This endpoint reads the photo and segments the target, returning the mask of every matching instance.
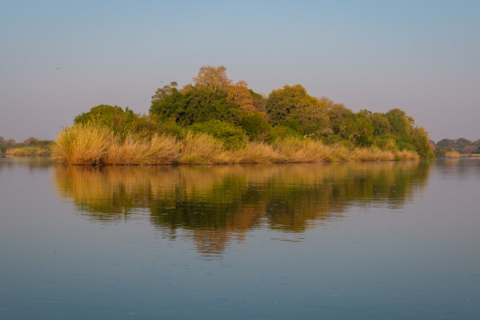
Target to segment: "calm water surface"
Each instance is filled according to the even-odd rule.
[[[0,163],[0,319],[480,319],[480,159],[454,159],[423,162],[271,165],[242,166],[126,167],[87,168],[54,166],[46,159],[3,159]]]

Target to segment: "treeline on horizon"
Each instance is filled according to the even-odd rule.
[[[169,147],[177,150],[170,155],[170,162],[191,163],[196,161],[183,161],[181,155],[209,139],[210,147],[223,154],[220,158],[202,163],[259,162],[303,162],[300,149],[311,155],[305,156],[305,161],[393,160],[436,157],[429,144],[428,132],[422,127],[416,126],[414,119],[398,108],[384,113],[361,110],[356,113],[346,107],[327,98],[317,98],[309,95],[304,87],[299,84],[274,90],[267,96],[254,92],[245,81],[234,82],[228,78],[225,67],[203,66],[192,83],[179,88],[176,81],[158,89],[152,97],[149,115],[144,115],[117,106],[99,105],[76,117],[72,128],[66,128],[58,134],[54,155],[60,162],[73,163],[82,157],[73,155],[73,139],[88,139],[82,131],[90,131],[97,141],[115,140],[119,148],[111,153],[127,152],[118,149],[138,148],[143,143],[143,148],[148,150],[147,144],[154,140],[158,143],[167,136],[171,139]],[[126,154],[115,162],[108,154],[106,142],[93,153],[91,162],[100,162],[114,164],[133,163]],[[322,148],[323,158],[312,156]],[[280,141],[291,149],[280,148]],[[244,159],[236,161],[231,158],[240,156]],[[152,161],[145,160],[146,165]]]
[[[13,138],[6,139],[2,136],[0,136],[0,155],[7,154],[5,155],[24,156],[49,156],[51,153],[51,148],[55,141],[49,140],[41,140],[34,137],[30,137],[26,139],[22,142],[16,142]]]
[[[443,139],[435,143],[434,141],[430,141],[431,146],[434,152],[437,157],[444,157],[466,155],[473,155],[480,154],[480,139],[473,141],[463,138],[459,138],[457,139]]]

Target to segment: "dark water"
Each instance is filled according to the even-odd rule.
[[[458,159],[423,162],[276,165],[266,166],[113,167],[106,168],[62,167],[41,159],[0,159],[0,319],[480,319],[480,159]]]

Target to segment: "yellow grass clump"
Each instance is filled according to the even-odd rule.
[[[450,151],[445,153],[445,157],[450,158],[460,158],[461,156],[459,152],[455,151]]]
[[[232,159],[235,159],[234,163],[253,163],[251,164],[277,163],[286,162],[287,160],[286,156],[282,154],[277,151],[271,146],[267,144],[263,143],[255,142],[248,143],[246,148],[229,152]]]
[[[46,156],[50,155],[51,151],[47,149],[39,149],[31,147],[24,147],[22,148],[18,148],[7,150],[6,154],[10,156]]]
[[[184,140],[181,142],[180,151],[180,157],[178,160],[178,164],[212,164],[229,163],[230,158],[228,154],[224,152],[224,148],[222,142],[207,134],[200,134],[188,133]]]
[[[79,165],[91,165],[100,164],[102,159],[106,156],[106,152],[114,138],[113,133],[109,128],[97,125],[89,124],[81,124],[70,127],[63,128],[57,136],[54,144],[52,148],[52,158],[58,162],[66,164]]]
[[[349,149],[341,145],[327,146],[318,141],[295,137],[292,137],[277,141],[270,145],[258,142],[249,142],[246,148],[238,150],[226,150],[221,141],[207,134],[188,133],[184,139],[178,140],[174,137],[166,135],[154,135],[147,139],[130,133],[123,139],[114,135],[111,129],[91,124],[86,124],[65,128],[58,134],[52,150],[52,156],[57,162],[75,165],[94,165],[98,164],[113,165],[149,165],[172,164],[223,164],[246,163],[294,163],[305,162],[372,161],[411,160],[420,159],[417,153],[410,151],[392,151],[381,149],[377,147]]]

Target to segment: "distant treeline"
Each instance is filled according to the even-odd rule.
[[[453,154],[457,153],[462,154],[480,154],[480,139],[473,141],[473,142],[467,139],[463,138],[459,138],[457,139],[443,139],[435,143],[434,141],[430,141],[431,146],[435,153],[436,157],[444,157],[448,154]]]
[[[0,154],[5,154],[23,156],[32,156],[41,155],[43,156],[50,155],[51,151],[50,149],[54,142],[55,141],[49,140],[41,140],[34,137],[30,137],[22,142],[17,142],[13,139],[6,139],[2,136],[0,136]]]
[[[416,152],[421,158],[434,158],[435,156],[429,144],[428,132],[422,127],[416,126],[414,119],[398,108],[384,113],[361,110],[356,113],[346,107],[327,98],[317,98],[309,95],[304,87],[299,84],[291,86],[287,85],[271,92],[268,96],[254,92],[245,81],[234,82],[228,78],[224,66],[217,67],[203,66],[192,82],[179,89],[176,81],[158,89],[152,99],[149,115],[136,114],[127,107],[125,110],[118,106],[100,105],[76,117],[74,121],[75,125],[97,124],[109,127],[118,138],[124,139],[133,133],[140,140],[149,138],[156,134],[173,136],[180,141],[190,133],[207,134],[221,141],[226,150],[237,150],[245,148],[249,142],[268,144],[287,138],[307,139],[328,146],[341,146],[350,150],[358,148],[373,148],[389,152],[406,151]]]

